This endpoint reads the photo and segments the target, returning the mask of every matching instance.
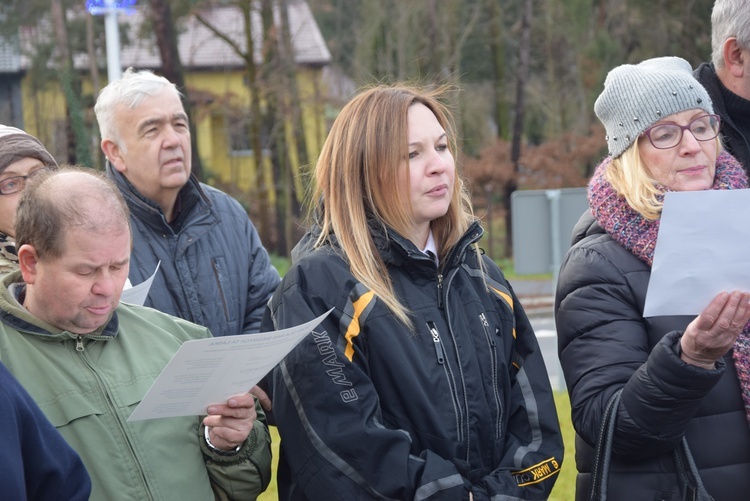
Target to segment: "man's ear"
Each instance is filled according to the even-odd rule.
[[[114,168],[120,172],[125,172],[127,169],[122,153],[121,149],[116,142],[111,139],[103,139],[101,142],[101,149]]]
[[[25,284],[34,284],[38,270],[37,269],[39,261],[36,249],[31,244],[23,244],[17,251],[17,255],[19,260],[19,264]]]
[[[723,50],[723,57],[725,66],[731,75],[736,78],[742,78],[744,75],[744,68],[743,64],[745,55],[743,52],[742,48],[737,41],[736,37],[731,37],[724,41]]]

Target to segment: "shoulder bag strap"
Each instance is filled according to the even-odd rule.
[[[608,476],[612,451],[612,445],[617,413],[622,391],[622,387],[612,395],[606,405],[594,453],[591,477],[589,496],[589,501],[606,501],[607,496]]]
[[[687,501],[714,501],[712,497],[705,488],[685,438],[683,437],[679,447],[675,448],[674,455],[676,470],[681,489]]]

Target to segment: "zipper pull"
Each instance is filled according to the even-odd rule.
[[[438,273],[437,278],[437,291],[438,307],[443,310],[443,300],[442,296],[443,286],[443,277],[442,273]]]
[[[434,345],[436,354],[437,362],[442,365],[444,362],[442,343],[437,329],[434,322],[428,322],[428,327],[432,335]]]
[[[491,346],[494,347],[496,346],[495,341],[489,330],[489,323],[484,312],[482,312],[479,316],[480,320],[484,326],[486,335]]]
[[[79,336],[77,337],[76,346],[76,351],[80,352],[84,352],[83,336]]]

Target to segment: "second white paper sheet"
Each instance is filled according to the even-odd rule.
[[[127,421],[205,414],[208,404],[224,403],[231,396],[247,392],[327,316],[331,310],[302,325],[277,331],[195,340],[183,343],[130,416]]]

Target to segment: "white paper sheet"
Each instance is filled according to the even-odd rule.
[[[737,190],[713,190],[686,192],[671,192],[666,194],[655,251],[653,265],[644,308],[644,316],[679,315],[698,315],[719,292],[737,290],[750,291],[750,189]]]
[[[125,303],[143,306],[148,295],[155,276],[158,271],[161,262],[159,261],[153,274],[147,279],[141,283],[135,286],[127,286],[131,284],[128,279],[125,287],[122,292],[120,301]]]
[[[206,414],[207,405],[225,402],[229,397],[247,392],[253,386],[278,363],[329,314],[330,310],[317,318],[302,325],[278,331],[187,341],[181,346],[156,380],[128,419],[132,421],[157,418]]]

